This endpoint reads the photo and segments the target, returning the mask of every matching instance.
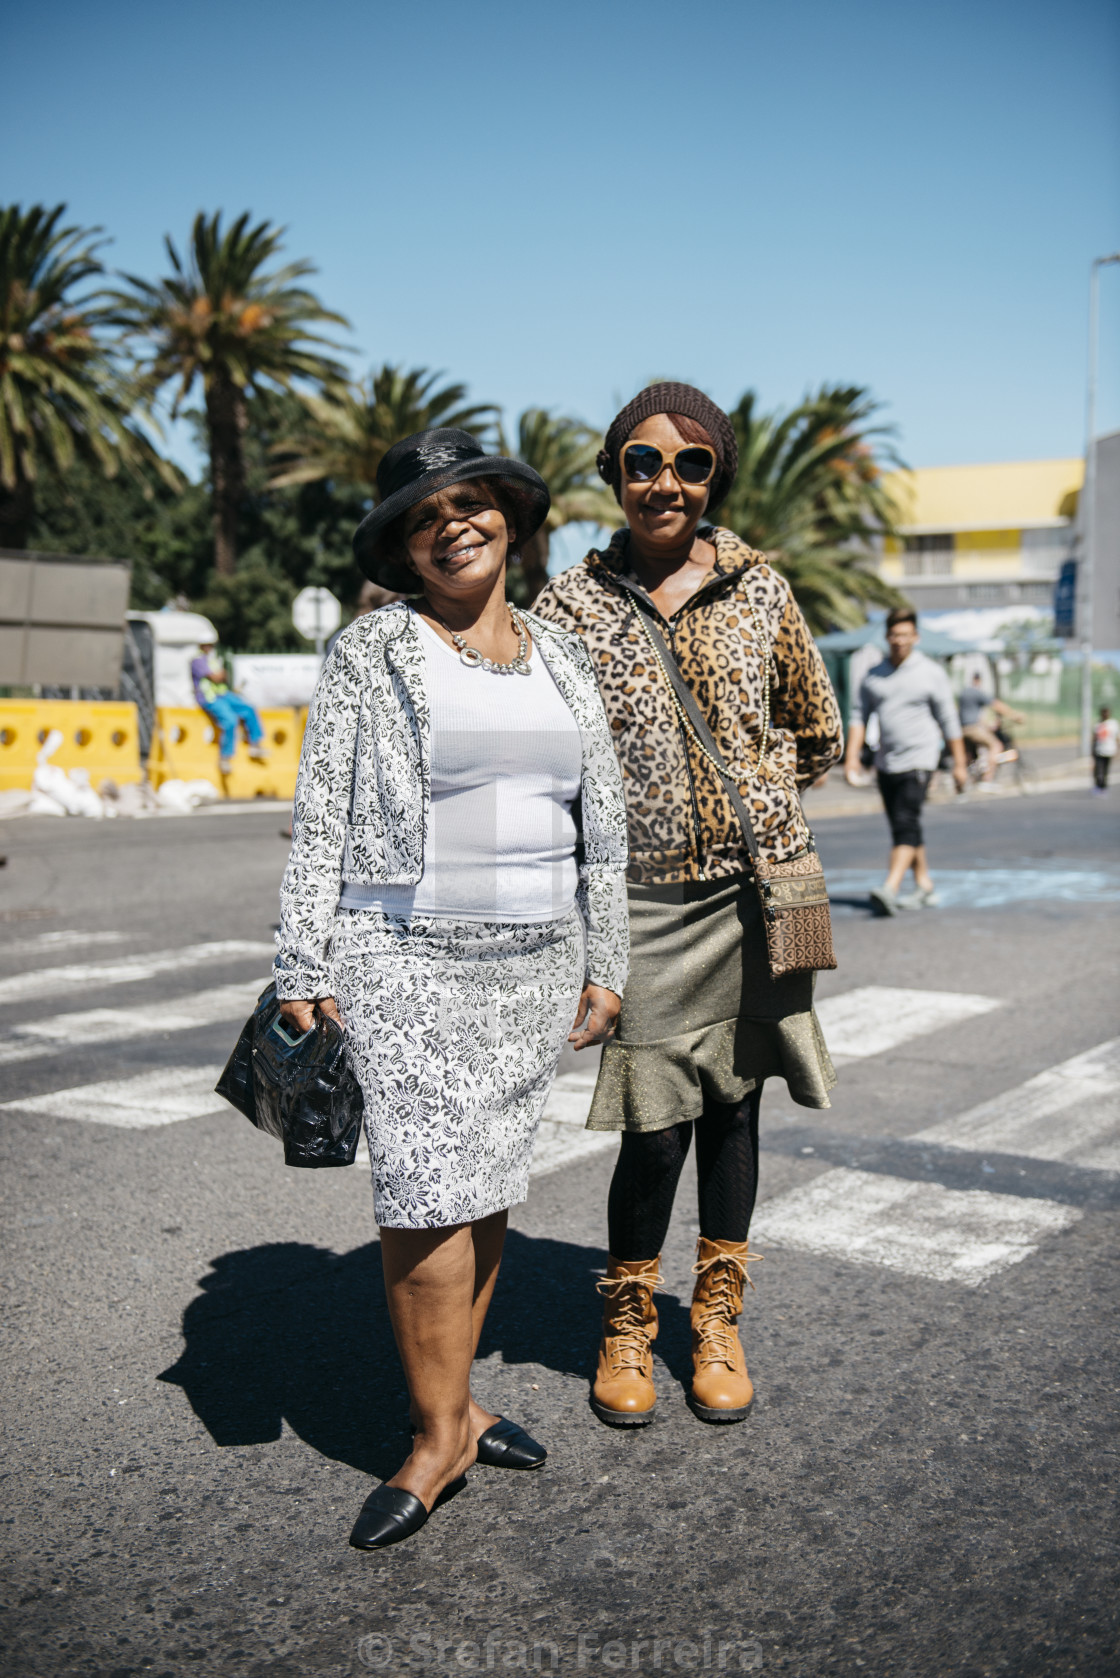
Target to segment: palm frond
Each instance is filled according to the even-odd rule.
[[[154,468],[168,483],[179,484],[179,475],[158,453],[143,426],[153,423],[136,385],[119,363],[109,333],[118,321],[113,299],[103,286],[89,284],[103,279],[100,229],[63,225],[65,206],[0,206],[0,492],[25,498],[43,469],[66,472],[80,451],[110,477],[123,465],[137,472]]]
[[[863,386],[825,385],[785,415],[759,413],[755,393],[747,391],[731,415],[741,451],[737,480],[719,515],[721,521],[760,551],[787,577],[813,632],[854,627],[865,621],[867,606],[898,604],[902,597],[877,574],[880,539],[895,534],[902,514],[887,486],[886,472],[902,465],[893,444],[893,428],[874,421],[879,406]]]
[[[379,463],[392,445],[419,431],[437,427],[457,427],[488,444],[497,428],[497,410],[490,404],[469,403],[465,384],[440,385],[443,374],[424,368],[407,369],[387,363],[354,385],[336,388],[324,396],[306,395],[303,399],[309,421],[305,429],[273,447],[281,469],[271,481],[274,488],[325,480],[374,487]]]

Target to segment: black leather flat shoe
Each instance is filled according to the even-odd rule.
[[[478,1439],[478,1464],[509,1469],[533,1469],[541,1467],[547,1458],[547,1451],[516,1424],[501,1416],[498,1421],[486,1430]]]
[[[403,1541],[418,1532],[429,1518],[429,1512],[420,1499],[410,1492],[382,1483],[368,1496],[348,1540],[351,1546],[363,1550],[373,1550]],[[452,1482],[439,1494],[433,1509],[465,1486],[465,1475]]]

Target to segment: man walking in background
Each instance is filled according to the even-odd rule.
[[[849,729],[844,772],[849,785],[861,784],[860,757],[870,716],[878,716],[880,738],[875,757],[879,788],[891,831],[892,846],[886,882],[869,895],[880,914],[895,915],[899,908],[936,907],[938,902],[927,862],[921,816],[930,778],[940,759],[943,740],[949,744],[953,758],[953,778],[960,792],[968,781],[961,727],[946,671],[918,650],[919,637],[916,613],[910,607],[893,608],[887,618],[888,657],[869,671],[862,682]],[[912,868],[916,889],[913,895],[900,901],[898,894],[907,872]]]

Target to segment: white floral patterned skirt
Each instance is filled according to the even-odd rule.
[[[529,924],[465,921],[418,915],[406,920],[374,910],[340,910],[330,948],[335,993],[364,1100],[377,1224],[389,1228],[438,1228],[479,1219],[525,1200],[534,1139],[562,1049],[574,1020],[586,968],[583,918],[575,908],[559,921]]]

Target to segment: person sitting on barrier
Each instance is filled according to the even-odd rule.
[[[224,667],[215,657],[215,646],[213,642],[200,643],[200,655],[191,661],[191,676],[197,703],[219,730],[219,771],[224,776],[230,774],[233,764],[238,724],[242,727],[252,761],[259,763],[268,762],[268,754],[263,745],[264,731],[256,710],[250,703],[232,690]]]

